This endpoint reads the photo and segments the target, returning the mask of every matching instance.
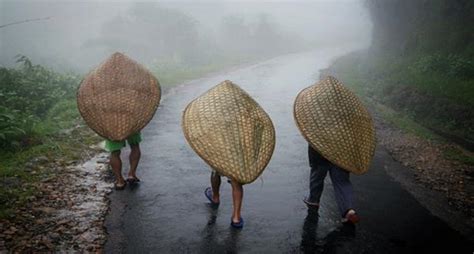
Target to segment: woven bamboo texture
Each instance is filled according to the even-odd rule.
[[[87,75],[80,85],[77,94],[77,102],[80,113],[89,127],[104,138],[117,141],[126,139],[130,135],[139,131],[151,120],[159,104],[161,93],[159,82],[151,73],[142,66],[121,53],[115,53],[98,67]]]
[[[357,174],[362,174],[368,171],[372,159],[374,154],[376,142],[374,125],[371,116],[360,100],[349,90],[342,85],[338,80],[333,77],[327,77],[326,79],[316,84],[306,88],[299,93],[294,104],[294,118],[299,129],[310,145],[324,157],[333,163],[350,172]]]
[[[182,127],[186,139],[195,152],[214,169],[220,174],[235,180],[242,184],[250,183],[260,176],[271,158],[275,145],[275,132],[273,124],[266,112],[241,88],[230,81],[224,81],[191,102],[186,108],[183,114]]]

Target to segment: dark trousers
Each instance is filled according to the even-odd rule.
[[[330,177],[334,188],[336,201],[341,215],[343,218],[347,211],[353,208],[353,189],[350,180],[350,173],[331,163],[314,150],[310,145],[308,151],[310,165],[311,169],[310,180],[310,193],[308,201],[315,203],[320,203],[320,200],[324,186],[324,180],[329,170]]]

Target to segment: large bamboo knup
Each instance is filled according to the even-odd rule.
[[[337,79],[329,76],[321,82],[306,88],[301,91],[296,98],[294,105],[294,117],[297,125],[302,134],[314,149],[327,159],[336,165],[350,172],[357,174],[362,174],[368,171],[375,150],[376,142],[374,125],[371,116],[360,100],[349,90],[342,85]]]
[[[242,184],[250,183],[260,176],[270,160],[275,146],[275,133],[272,121],[264,110],[241,88],[230,81],[224,81],[191,102],[186,108],[183,114],[182,125],[186,139],[195,152],[214,169],[220,174],[235,180]]]
[[[94,70],[89,73],[82,81],[77,92],[77,102],[80,113],[89,127],[102,137],[115,141],[124,140],[130,135],[139,131],[151,120],[159,104],[161,93],[159,82],[150,72],[141,65],[120,53],[115,53]]]

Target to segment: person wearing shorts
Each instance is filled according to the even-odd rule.
[[[142,140],[140,132],[138,132],[129,136],[126,140],[121,141],[117,141],[105,140],[105,149],[111,153],[109,163],[112,169],[116,179],[115,184],[115,190],[123,190],[128,182],[130,184],[134,184],[140,181],[136,176],[136,172],[137,168],[141,155],[139,144]],[[129,156],[130,170],[129,170],[127,179],[126,181],[122,175],[122,162],[120,156],[122,148],[126,146],[126,143],[128,143],[131,149],[130,155]]]
[[[233,211],[230,225],[234,228],[240,229],[243,228],[244,222],[241,216],[241,211],[243,196],[243,185],[234,180],[228,178],[228,182],[231,184],[232,188],[233,207]],[[220,203],[220,195],[221,175],[217,171],[213,170],[210,178],[211,186],[205,189],[204,193],[207,198],[212,206],[217,207]]]

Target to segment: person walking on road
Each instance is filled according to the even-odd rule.
[[[243,219],[241,216],[241,211],[243,196],[243,186],[238,182],[234,180],[228,180],[232,187],[233,209],[231,220],[231,226],[235,228],[242,228],[244,223]],[[217,207],[220,203],[220,195],[221,175],[215,171],[213,171],[210,178],[211,186],[205,189],[205,195],[213,206]]]
[[[324,179],[329,172],[334,189],[336,200],[341,216],[342,222],[355,224],[360,220],[354,208],[353,199],[353,188],[350,179],[350,173],[363,174],[368,170],[375,151],[375,129],[371,116],[360,100],[349,90],[333,77],[329,76],[323,80],[302,90],[298,95],[294,104],[294,118],[299,129],[309,144],[308,153],[311,170],[310,177],[310,187],[309,196],[303,200],[310,209],[319,209],[320,201],[324,186]]]
[[[342,218],[342,222],[346,223],[347,222],[355,224],[359,221],[359,217],[353,207],[353,188],[350,179],[350,173],[338,167],[323,157],[308,144],[308,150],[309,164],[311,168],[310,179],[310,189],[309,196],[303,200],[310,209],[319,209],[320,200],[324,186],[324,181],[327,174],[329,172],[334,189],[336,201]]]
[[[141,134],[138,132],[128,137],[126,141],[117,141],[105,140],[105,146],[106,150],[110,152],[110,161],[109,163],[116,179],[115,184],[115,190],[123,190],[128,182],[131,186],[141,181],[139,179],[136,175],[138,164],[141,156],[141,152],[139,144],[142,140]],[[126,142],[130,145],[131,151],[129,157],[130,168],[128,173],[128,177],[125,180],[122,174],[122,161],[120,157],[121,149],[126,146]]]
[[[182,127],[186,139],[194,151],[209,165],[212,170],[210,179],[211,187],[206,188],[204,194],[215,208],[220,204],[220,194],[221,176],[227,177],[232,187],[233,209],[230,225],[234,228],[242,229],[244,222],[241,213],[243,194],[243,185],[251,183],[257,179],[263,172],[272,156],[275,145],[275,131],[270,117],[250,95],[237,85],[227,79],[206,92],[189,103],[183,113]]]
[[[140,132],[153,117],[159,105],[161,97],[161,89],[158,80],[143,66],[119,52],[115,52],[101,64],[89,73],[82,81],[77,92],[77,101],[78,109],[86,124],[100,136],[106,139],[105,146],[106,150],[110,152],[110,165],[116,178],[115,189],[123,191],[127,182],[133,184],[140,181],[135,174],[141,155],[139,144],[142,140]],[[130,163],[130,169],[126,182],[122,175],[122,162],[120,157],[121,149],[126,146],[127,141],[131,148],[129,159]]]

